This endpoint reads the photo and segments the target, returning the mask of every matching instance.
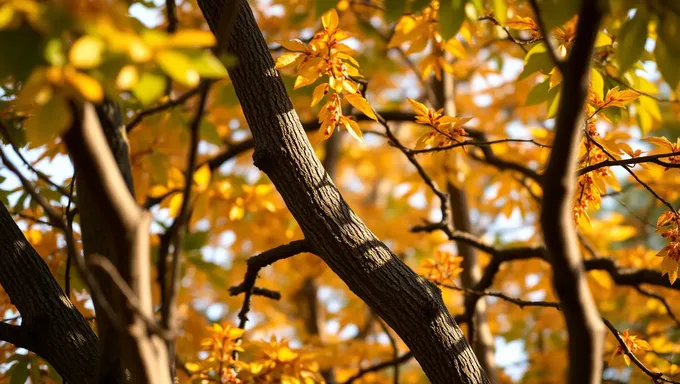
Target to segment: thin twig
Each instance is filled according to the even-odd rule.
[[[365,375],[370,373],[379,371],[386,368],[396,365],[400,365],[405,363],[409,361],[413,357],[413,353],[410,351],[397,358],[379,363],[375,365],[361,369],[355,374],[346,380],[343,384],[350,384],[359,379]]]
[[[657,300],[662,303],[666,310],[668,315],[676,324],[676,326],[680,327],[680,320],[676,316],[673,311],[668,302],[663,296],[657,293],[648,290],[640,286],[635,286],[635,289],[641,294],[645,296],[653,298]]]
[[[64,187],[57,184],[52,181],[50,177],[35,168],[23,155],[19,149],[14,142],[5,125],[1,120],[0,122],[0,130],[4,138],[10,145],[16,154],[28,169],[32,172],[36,174],[38,178],[46,182],[58,191],[64,196],[68,195],[68,193]]]
[[[26,192],[28,192],[32,199],[42,207],[51,224],[56,227],[63,230],[65,226],[65,222],[61,218],[61,217],[54,208],[43,196],[38,193],[34,185],[27,179],[24,176],[12,162],[7,157],[2,147],[0,147],[0,158],[9,171],[13,173],[18,178]]]
[[[539,28],[541,34],[544,38],[548,54],[553,62],[561,73],[564,74],[566,65],[565,62],[557,57],[556,50],[549,36],[550,31],[548,30],[546,25],[541,15],[540,7],[537,0],[529,0],[530,3],[535,15],[537,24]]]
[[[169,101],[147,109],[141,111],[132,118],[126,125],[126,132],[129,133],[146,117],[156,113],[162,111],[169,109],[182,104],[195,95],[200,91],[200,86],[192,89],[179,96],[175,99]]]
[[[136,294],[120,274],[115,266],[114,266],[109,259],[97,254],[93,254],[89,256],[89,264],[99,267],[110,277],[112,281],[123,295],[132,308],[143,321],[148,329],[162,338],[166,340],[171,340],[175,338],[174,330],[165,329],[159,326],[156,320],[145,315],[142,309]]]
[[[604,323],[615,337],[623,350],[624,354],[628,356],[631,360],[637,366],[646,374],[651,378],[654,383],[667,382],[667,383],[680,384],[680,382],[669,379],[664,377],[663,373],[659,372],[653,372],[642,363],[632,352],[618,331],[608,319],[602,318]]]

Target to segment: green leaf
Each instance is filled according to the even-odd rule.
[[[22,82],[26,80],[36,66],[44,61],[42,55],[41,50],[40,35],[24,23],[22,27],[16,29],[0,30],[0,51],[2,54],[2,59],[0,59],[0,82],[4,82],[8,76],[12,76],[14,80]]]
[[[386,21],[389,23],[393,22],[399,19],[399,18],[404,12],[406,8],[406,0],[385,0],[385,13]]]
[[[521,80],[538,71],[547,74],[551,71],[554,65],[545,45],[541,43],[539,43],[532,48],[527,54],[525,58],[525,64],[524,69],[517,79]]]
[[[198,250],[205,246],[210,238],[210,231],[197,231],[188,234],[185,238],[183,250],[187,251],[191,251]]]
[[[316,0],[315,18],[319,18],[328,11],[336,7],[337,1],[335,0]]]
[[[647,38],[648,26],[650,19],[648,12],[643,8],[639,8],[634,16],[626,21],[621,28],[618,39],[618,48],[617,52],[620,72],[623,73],[629,70],[635,62],[637,62],[642,56]]]
[[[562,84],[560,84],[550,89],[548,96],[548,111],[547,118],[552,118],[556,116],[558,112],[561,96],[561,92]]]
[[[23,359],[17,359],[17,363],[13,365],[7,373],[10,378],[10,384],[24,384],[29,377],[28,360],[25,356]]]
[[[441,35],[444,40],[448,40],[456,35],[465,19],[465,4],[467,0],[440,0],[439,17],[439,26]]]
[[[156,73],[144,72],[142,75],[137,86],[133,89],[133,93],[142,104],[145,105],[151,104],[164,94],[166,87],[166,77]]]
[[[47,61],[51,64],[55,66],[63,66],[66,62],[66,58],[65,51],[62,40],[59,38],[53,38],[48,41],[45,47],[44,54]]]
[[[218,133],[216,126],[208,121],[207,122],[204,118],[201,122],[199,127],[201,140],[202,139],[211,144],[218,145],[218,146],[224,144]]]
[[[194,66],[189,55],[179,51],[171,50],[163,50],[157,54],[156,61],[161,69],[174,80],[184,85],[191,87],[196,86],[200,80],[200,75],[198,71]]]
[[[673,12],[668,12],[660,16],[660,24],[657,31],[661,39],[663,39],[665,43],[675,51],[680,51],[680,15],[678,15]]]
[[[507,13],[508,9],[507,5],[506,0],[493,0],[494,11],[494,15],[498,21],[502,24],[506,23],[507,17]]]
[[[526,107],[527,106],[539,104],[547,100],[549,95],[550,87],[550,80],[548,79],[543,82],[536,85],[529,93],[525,102]]]
[[[411,12],[417,13],[430,4],[432,2],[429,0],[412,0],[410,7]]]
[[[666,82],[670,85],[672,89],[676,89],[680,80],[680,52],[673,50],[669,44],[659,36],[656,43],[654,54],[659,71]]]
[[[57,135],[61,135],[71,125],[72,119],[68,104],[60,95],[54,95],[49,101],[38,110],[36,114],[28,118],[23,124],[26,131],[26,137],[33,147],[37,147],[51,142]]]
[[[227,75],[227,71],[221,61],[211,53],[207,51],[203,51],[201,54],[191,59],[191,64],[195,70],[199,73],[199,75],[205,78],[222,78]]]
[[[550,31],[555,28],[562,25],[577,13],[580,9],[582,4],[582,0],[539,0],[540,11],[541,15],[540,16],[544,22],[546,28]],[[596,0],[587,0],[591,2]]]

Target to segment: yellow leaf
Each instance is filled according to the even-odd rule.
[[[213,47],[216,43],[216,39],[212,32],[200,30],[180,30],[172,34],[171,34],[165,42],[166,46],[183,48],[200,47]]]
[[[339,21],[338,15],[335,9],[334,8],[326,12],[322,17],[322,23],[324,28],[329,31],[333,31],[334,30],[338,27]]]
[[[444,47],[444,50],[459,58],[464,58],[467,56],[464,47],[460,41],[454,37],[447,41]]]
[[[279,42],[280,45],[287,49],[291,51],[302,52],[306,51],[306,47],[305,45],[301,40],[297,39],[291,39],[293,40],[283,41]]]
[[[361,96],[357,94],[348,94],[343,97],[349,102],[349,103],[370,118],[376,121],[378,120],[372,108],[369,104],[367,100]]]
[[[319,76],[315,75],[310,76],[312,77],[306,77],[301,75],[297,77],[295,82],[294,89],[296,89],[312,84],[317,80]]]
[[[181,193],[178,193],[174,194],[168,198],[166,198],[169,210],[169,216],[173,218],[177,216],[179,213],[183,199],[183,194]]]
[[[522,17],[517,15],[510,18],[505,24],[506,27],[518,30],[533,30],[538,31],[538,27],[536,23],[532,18],[528,17]]]
[[[205,191],[210,183],[211,176],[211,172],[207,163],[195,171],[193,177],[194,182],[197,186],[197,190],[200,192]]]
[[[103,98],[104,93],[102,87],[98,81],[92,77],[81,72],[74,71],[65,71],[65,78],[70,85],[74,88],[87,100],[95,102],[100,102]]]
[[[344,126],[348,131],[352,137],[353,137],[358,141],[363,143],[362,132],[360,129],[359,125],[353,120],[349,118],[343,116],[342,118]]]
[[[428,116],[429,110],[430,109],[423,104],[413,99],[409,98],[407,100],[409,101],[412,106],[412,108],[416,113],[417,114],[423,116]]]
[[[315,105],[325,96],[328,91],[328,83],[324,83],[319,85],[314,89],[313,94],[311,106],[313,107]]]
[[[277,58],[275,68],[278,69],[284,68],[291,65],[297,61],[302,55],[302,53],[294,52],[286,52],[281,55]]]
[[[664,148],[670,150],[668,151],[673,151],[674,149],[673,143],[670,142],[667,138],[662,136],[663,137],[651,137],[643,138],[643,140],[650,143]]]
[[[102,56],[105,46],[103,41],[96,37],[87,35],[80,38],[74,43],[69,52],[69,61],[74,67],[82,69],[91,69],[99,66],[102,60]]]
[[[621,90],[617,87],[608,90],[604,102],[608,108],[612,106],[624,108],[626,104],[631,102],[637,99],[641,95],[633,90]]]
[[[245,212],[243,208],[239,206],[235,205],[230,209],[229,216],[230,220],[234,221],[239,220],[243,217]]]
[[[139,80],[139,75],[136,66],[132,65],[125,65],[120,71],[116,79],[116,85],[118,89],[123,90],[129,90],[135,87]]]

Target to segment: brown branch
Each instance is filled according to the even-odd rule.
[[[553,62],[563,75],[568,69],[569,63],[562,60],[557,57],[556,50],[550,38],[550,32],[547,27],[541,15],[540,7],[537,0],[529,0],[531,6],[534,12],[539,30],[544,39],[546,46],[548,54]]]
[[[654,383],[667,382],[667,383],[680,384],[680,381],[675,381],[664,377],[663,373],[659,372],[653,372],[642,363],[632,352],[626,343],[612,323],[603,317],[602,319],[604,323],[614,336],[619,344],[623,350],[624,354],[628,356],[631,360],[637,366],[647,375],[651,378]]]
[[[455,286],[436,282],[438,286],[445,288],[479,296],[489,296],[498,298],[516,305],[523,310],[526,307],[541,307],[554,308],[560,310],[561,308],[560,303],[557,302],[524,300],[519,298],[509,296],[501,292],[479,291]]]
[[[648,290],[640,286],[635,286],[635,289],[641,294],[645,296],[653,298],[659,301],[665,308],[669,317],[676,323],[676,326],[680,327],[680,320],[676,316],[673,311],[668,302],[663,296],[657,293]]]
[[[90,103],[74,107],[76,117],[73,126],[64,136],[65,142],[74,161],[78,185],[86,188],[94,196],[98,196],[99,215],[109,223],[111,231],[108,235],[118,240],[115,246],[115,255],[104,255],[108,257],[116,257],[112,262],[116,267],[125,282],[130,286],[137,296],[141,307],[139,312],[134,310],[122,294],[113,294],[111,299],[124,331],[119,333],[121,349],[120,354],[122,364],[136,381],[163,384],[171,382],[168,371],[167,352],[164,348],[159,348],[163,341],[152,333],[139,313],[151,318],[153,317],[149,269],[149,239],[148,232],[150,215],[139,208],[129,190],[110,149],[94,108]]]
[[[528,49],[524,46],[530,44],[543,40],[542,38],[534,39],[527,41],[517,39],[512,35],[507,27],[501,25],[499,21],[495,17],[487,15],[482,17],[478,18],[479,21],[483,21],[487,20],[492,22],[495,25],[502,28],[505,32],[507,36],[507,40],[511,41],[522,49],[526,53],[528,53]]]
[[[183,104],[195,95],[199,93],[200,86],[190,90],[179,96],[177,98],[150,108],[143,110],[138,113],[126,124],[125,123],[127,133],[131,132],[144,118],[154,114]]]
[[[579,248],[573,216],[573,196],[575,189],[574,175],[580,137],[580,129],[588,86],[589,67],[596,37],[603,14],[599,1],[584,2],[578,19],[576,40],[567,63],[560,69],[564,77],[563,86],[555,128],[556,133],[546,171],[543,176],[543,203],[540,215],[540,222],[553,271],[553,284],[562,307],[569,337],[569,374],[568,382],[572,384],[595,383],[601,381],[602,367],[601,356],[603,348],[602,337],[603,329],[595,302],[588,287]],[[545,32],[536,0],[532,0],[541,28]],[[551,55],[556,55],[549,44]]]
[[[407,362],[414,357],[413,353],[410,351],[397,358],[379,363],[375,365],[361,369],[355,374],[346,380],[343,384],[350,384],[366,375],[367,374],[379,371],[386,368],[393,366],[397,366],[403,364]]]
[[[190,208],[191,194],[196,163],[199,139],[199,127],[205,112],[205,108],[212,81],[204,81],[200,87],[200,98],[195,115],[189,127],[190,135],[190,140],[187,158],[187,163],[184,175],[184,185],[182,193],[182,201],[179,212],[166,233],[162,235],[161,244],[159,248],[158,271],[158,278],[161,288],[161,323],[164,328],[173,332],[176,327],[176,302],[180,276],[180,261],[182,245],[186,228],[190,218]],[[175,349],[174,340],[168,339],[168,360],[171,364],[170,369],[171,375],[175,375],[174,361]],[[173,252],[168,261],[170,243],[173,247]],[[168,264],[170,275],[166,277]]]
[[[643,163],[653,163],[669,168],[680,168],[680,164],[677,164],[660,161],[660,159],[675,156],[680,156],[680,152],[676,152],[672,153],[668,153],[637,157],[634,158],[617,160],[616,158],[609,160],[607,160],[579,169],[576,174],[580,176],[585,174],[604,167],[621,166],[625,168],[629,165],[633,165]]]
[[[47,200],[38,192],[33,184],[27,179],[24,176],[12,162],[8,158],[5,153],[3,148],[0,145],[0,158],[9,171],[13,173],[20,181],[24,189],[38,205],[42,207],[51,225],[60,229],[64,229],[65,223],[61,216]]]
[[[261,269],[278,261],[306,252],[313,252],[311,244],[305,240],[296,240],[287,244],[279,246],[259,254],[248,259],[247,264],[247,269],[242,283],[229,289],[230,295],[234,296],[245,292],[244,302],[241,310],[238,315],[240,321],[239,328],[243,329],[248,321],[247,314],[250,309],[250,301],[258,274]]]
[[[668,207],[669,209],[677,215],[679,214],[677,210],[667,200],[663,198],[655,191],[647,183],[643,181],[628,167],[624,166],[623,168],[641,185],[648,191],[658,200]],[[589,141],[595,145],[613,161],[617,161],[617,159],[601,144],[591,137],[586,129],[586,135]]]
[[[63,187],[53,182],[50,177],[35,168],[23,155],[19,149],[14,142],[12,138],[7,129],[6,125],[0,120],[0,131],[5,141],[10,144],[10,145],[16,154],[28,169],[35,174],[36,174],[39,179],[41,179],[50,185],[58,191],[64,196],[68,196],[68,191]]]
[[[111,279],[120,292],[123,294],[131,307],[144,322],[149,330],[166,340],[173,340],[176,336],[173,330],[164,329],[157,324],[156,320],[147,316],[143,311],[139,299],[132,289],[122,277],[115,266],[111,262],[110,260],[100,255],[94,254],[89,256],[89,263],[92,265],[102,269]]]

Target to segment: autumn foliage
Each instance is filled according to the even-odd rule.
[[[77,310],[97,330],[97,320],[88,283],[69,256],[67,236],[75,238],[71,251],[83,253],[73,165],[63,135],[78,121],[74,105],[113,103],[122,115],[136,203],[151,213],[150,240],[153,308],[160,308],[167,295],[158,285],[169,273],[162,264],[177,249],[176,311],[174,372],[181,383],[428,383],[405,342],[310,249],[257,266],[253,260],[278,246],[304,239],[303,232],[268,177],[253,165],[253,138],[227,70],[239,62],[219,49],[196,0],[111,0],[0,0],[0,198],[23,234],[44,261]],[[566,68],[560,66],[573,50],[582,1],[560,0],[273,0],[249,2],[291,99],[317,155],[355,213],[410,269],[440,288],[443,299],[481,360],[480,350],[489,351],[490,360],[483,364],[492,383],[557,383],[566,381],[568,336],[560,301],[553,288],[553,271],[540,224],[546,169],[552,151]],[[656,0],[611,0],[596,36],[585,80],[588,86],[579,129],[572,217],[588,286],[598,312],[610,328],[604,340],[604,382],[680,382],[680,321],[678,317],[680,250],[680,2]],[[62,383],[59,372],[40,355],[14,345],[0,330],[0,383]],[[8,326],[22,324],[22,315],[0,286],[0,316]],[[474,248],[473,262],[461,256],[460,243]],[[451,222],[454,216],[467,218],[471,228],[456,228]],[[192,127],[196,129],[198,145],[191,149]],[[54,212],[74,233],[55,223]],[[479,332],[494,336],[485,345]],[[254,286],[245,284],[254,270]],[[453,189],[465,192],[452,199]]]

